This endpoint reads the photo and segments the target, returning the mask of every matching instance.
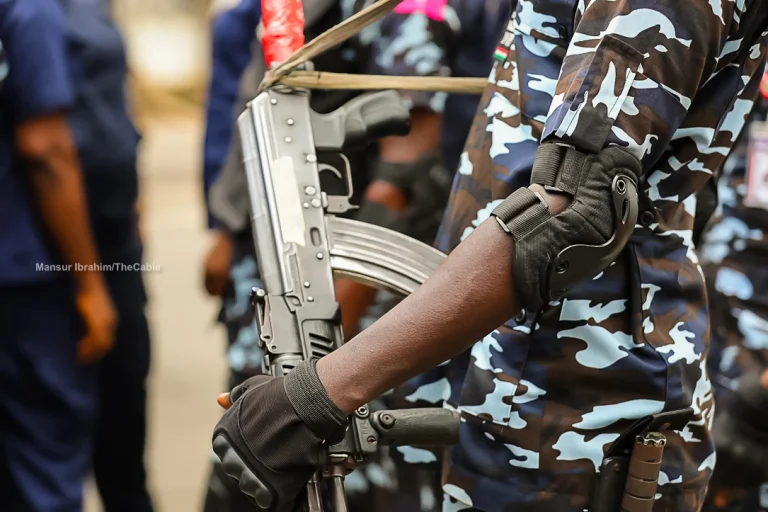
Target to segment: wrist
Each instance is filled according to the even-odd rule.
[[[78,293],[86,293],[104,290],[106,285],[103,276],[100,272],[92,270],[86,270],[82,271],[76,271],[74,274]]]
[[[349,379],[345,378],[341,371],[342,365],[334,364],[333,359],[335,353],[318,360],[316,368],[318,377],[331,400],[345,415],[350,415],[359,407],[366,404],[368,400],[365,397],[365,391],[362,384],[354,385],[349,385]]]
[[[329,396],[316,371],[316,360],[309,360],[299,364],[285,377],[284,384],[285,391],[291,404],[299,417],[316,435],[330,444],[334,444],[341,441],[345,434],[348,421],[346,413],[339,408]]]

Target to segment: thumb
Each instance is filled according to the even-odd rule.
[[[225,409],[229,409],[231,407],[230,394],[228,393],[222,393],[224,394],[220,394],[217,398],[217,402],[221,407]]]

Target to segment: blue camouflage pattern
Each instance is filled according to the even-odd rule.
[[[250,299],[253,288],[263,288],[254,253],[253,243],[248,237],[240,237],[234,242],[233,262],[230,268],[230,282],[222,298],[222,306],[218,320],[225,326],[227,334],[227,349],[226,354],[230,375],[229,390],[251,377],[262,373],[263,350],[259,347],[258,332],[252,304]]]
[[[708,287],[712,330],[709,366],[716,400],[730,401],[738,388],[741,376],[747,373],[763,371],[768,368],[768,295],[762,292],[768,289],[768,274],[765,268],[765,262],[768,255],[768,216],[766,207],[748,206],[745,202],[749,149],[749,130],[745,129],[737,140],[735,148],[724,164],[718,186],[718,208],[703,238],[701,256]],[[768,483],[759,488],[738,490],[710,488],[710,496],[726,491],[728,497],[727,504],[711,502],[706,510],[719,510],[733,512],[753,512],[768,510]],[[747,128],[766,120],[768,113],[768,99],[760,98],[748,118]],[[718,408],[718,414],[727,414],[726,410]],[[762,81],[768,83],[767,74]]]
[[[365,73],[395,76],[450,76],[452,55],[461,26],[458,9],[460,3],[456,0],[404,0],[394,11],[378,22],[361,31],[358,37],[361,45],[370,46],[371,57]],[[447,94],[441,92],[399,91],[408,109],[419,108],[426,108],[438,113],[443,113]],[[360,11],[372,2],[365,0],[356,0],[355,9]]]
[[[628,249],[608,269],[540,312],[524,312],[473,345],[463,385],[457,394],[446,383],[431,390],[462,413],[461,442],[450,450],[444,477],[444,511],[584,511],[605,449],[637,418],[665,411],[692,407],[695,415],[682,430],[669,432],[655,510],[699,511],[716,455],[709,432],[713,413],[713,393],[707,370],[709,329],[706,285],[692,237],[697,192],[722,164],[743,127],[765,66],[768,5],[765,1],[680,0],[519,0],[495,55],[496,59],[459,167],[452,195],[438,239],[438,247],[447,253],[471,233],[503,199],[519,187],[528,186],[536,149],[541,140],[559,140],[589,152],[609,146],[623,147],[643,162],[642,189],[647,199]]]
[[[713,383],[717,392],[736,389],[739,377],[745,372],[764,369],[768,364],[768,296],[762,292],[768,284],[768,277],[764,264],[768,255],[767,233],[768,229],[768,216],[765,208],[745,205],[749,131],[745,129],[737,141],[736,146],[724,165],[718,185],[718,208],[703,238],[701,256],[709,290],[712,326],[712,353],[710,359]],[[764,122],[768,113],[768,99],[761,99],[750,114],[748,127],[755,122]]]

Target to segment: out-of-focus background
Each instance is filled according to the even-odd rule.
[[[145,262],[160,265],[161,271],[144,273],[151,303],[148,312],[152,336],[152,367],[150,380],[149,439],[147,454],[150,484],[159,511],[183,512],[200,509],[212,457],[210,435],[220,413],[214,399],[226,384],[226,363],[223,355],[225,339],[223,329],[216,322],[219,304],[204,293],[202,282],[203,257],[209,245],[200,179],[205,95],[209,71],[210,39],[208,17],[211,0],[113,0],[113,11],[127,42],[131,72],[131,91],[138,126],[143,136],[140,154],[142,232],[146,247]],[[101,510],[95,492],[89,490],[86,511],[95,512]]]

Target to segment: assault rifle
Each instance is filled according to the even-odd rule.
[[[323,357],[343,344],[340,309],[335,299],[333,274],[339,275],[405,296],[423,282],[444,259],[444,254],[418,241],[380,227],[335,216],[351,210],[352,172],[342,150],[387,135],[405,135],[409,129],[409,113],[394,90],[360,95],[332,113],[320,115],[310,109],[308,90],[277,87],[265,90],[251,102],[238,121],[248,183],[257,260],[264,288],[252,291],[266,373],[276,376],[287,375],[301,360]],[[307,486],[306,512],[323,511],[323,480],[329,480],[334,512],[347,511],[343,482],[345,476],[383,445],[446,445],[458,442],[459,414],[445,409],[415,409],[371,412],[365,405],[354,413],[344,441],[328,448],[325,462]],[[344,183],[345,193],[332,195],[323,190],[320,177],[323,172]]]

